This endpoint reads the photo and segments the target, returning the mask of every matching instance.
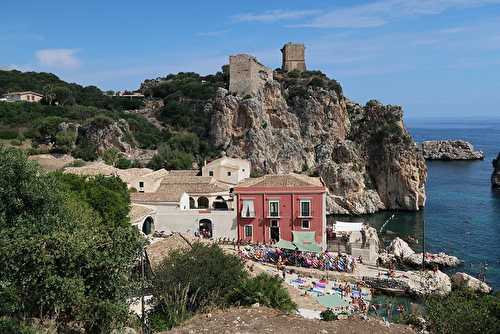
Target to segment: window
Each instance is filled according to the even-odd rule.
[[[311,206],[310,200],[301,200],[300,203],[300,216],[303,217],[310,217],[311,215],[310,205]]]
[[[310,229],[310,220],[305,219],[301,221],[301,225],[302,229]]]
[[[270,226],[273,227],[279,227],[279,221],[275,219],[274,219],[272,220],[271,221]]]
[[[245,225],[244,228],[244,234],[245,238],[251,238],[253,234],[253,229],[252,225]]]
[[[242,172],[245,172],[245,169],[242,169]]]
[[[227,176],[231,176],[231,172],[227,172]]]
[[[280,204],[279,200],[272,200],[270,201],[269,202],[269,217],[279,217],[279,204]]]
[[[213,176],[213,171],[209,171],[209,176]]]
[[[242,201],[242,205],[241,216],[244,218],[251,218],[255,217],[254,202],[253,200],[244,200]]]
[[[142,181],[139,182],[139,187],[142,188],[144,187],[144,182]]]

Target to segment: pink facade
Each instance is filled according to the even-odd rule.
[[[256,186],[237,187],[233,190],[237,197],[237,232],[239,240],[269,244],[279,239],[292,241],[292,231],[315,231],[316,242],[324,247],[326,246],[326,187],[314,185],[300,186]]]

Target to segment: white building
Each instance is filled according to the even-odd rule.
[[[21,92],[11,92],[3,95],[3,100],[9,102],[28,102],[32,103],[34,102],[38,102],[43,98],[43,94],[31,91],[25,91]]]
[[[244,159],[232,158],[224,156],[218,159],[212,161],[206,164],[202,168],[202,176],[213,177],[218,181],[233,185],[235,185],[244,180],[250,177],[250,172],[251,166],[249,161]]]
[[[155,221],[152,229],[148,226],[149,222],[145,218],[142,224],[136,224],[140,230],[147,234],[157,231],[172,232],[178,232],[186,234],[199,234],[207,237],[236,239],[236,212],[233,208],[233,199],[228,185],[216,181],[214,177],[192,176],[168,176],[163,178],[157,192],[138,192],[130,194],[133,203],[148,207],[154,210],[154,214],[151,218]]]

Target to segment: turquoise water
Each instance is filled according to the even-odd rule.
[[[423,227],[425,222],[425,239],[426,251],[437,252],[441,251],[457,256],[466,262],[456,270],[467,272],[476,276],[483,270],[486,274],[486,281],[496,289],[500,289],[500,193],[492,190],[490,180],[492,169],[492,161],[500,150],[500,120],[434,121],[406,121],[408,128],[416,141],[444,139],[463,139],[471,142],[475,147],[485,153],[485,160],[469,162],[447,162],[433,161],[427,162],[428,170],[428,179],[426,188],[427,200],[425,209],[421,212],[384,212],[350,219],[356,221],[367,221],[378,230],[388,218],[395,214],[394,218],[388,222],[380,236],[386,244],[396,236],[405,238],[412,237],[417,241],[409,243],[417,252],[422,250]]]

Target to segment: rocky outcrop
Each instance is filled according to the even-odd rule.
[[[461,272],[457,272],[451,276],[452,285],[455,287],[466,288],[476,292],[486,293],[486,294],[491,292],[492,288],[485,283],[478,279],[470,275]]]
[[[405,241],[398,237],[396,237],[389,245],[386,250],[389,254],[394,255],[397,259],[402,261],[407,258],[415,254],[415,253]]]
[[[458,258],[454,256],[448,255],[442,252],[436,254],[430,253],[425,253],[425,262],[426,266],[437,266],[441,268],[448,267],[455,267],[461,264],[461,262]],[[405,263],[414,267],[421,266],[422,264],[422,257],[423,259],[422,253],[416,253],[409,256],[404,259],[404,263]]]
[[[395,277],[371,277],[367,276],[363,277],[363,280],[370,288],[381,289],[401,290],[413,296],[420,297],[435,295],[447,295],[451,290],[451,281],[448,275],[438,270],[434,271],[408,271]]]
[[[78,132],[78,141],[85,141],[87,145],[95,147],[97,153],[101,154],[108,149],[115,148],[128,155],[132,150],[132,146],[128,141],[133,141],[133,137],[130,133],[129,125],[125,120],[121,119],[116,121],[104,117],[100,118],[96,118],[87,124],[79,127]]]
[[[422,265],[422,260],[423,258],[422,253],[415,253],[405,241],[398,237],[397,236],[389,245],[383,253],[379,254],[379,263],[383,266],[389,266],[392,264],[405,264],[414,267],[418,267]],[[449,267],[457,267],[461,262],[457,257],[448,255],[442,252],[435,254],[425,252],[425,262],[426,266],[436,266],[440,268]]]
[[[413,295],[420,297],[432,295],[446,295],[451,292],[451,286],[452,288],[450,277],[444,273],[438,270],[434,271],[428,270],[430,271],[416,271],[410,272],[408,280],[408,291]]]
[[[312,85],[302,82],[296,82],[289,78],[282,80],[268,81],[255,97],[249,98],[234,96],[224,89],[219,88],[213,103],[209,107],[211,111],[211,128],[210,135],[212,144],[229,155],[249,159],[255,173],[276,173],[301,172],[322,176],[329,189],[328,208],[330,213],[349,214],[372,213],[382,209],[418,210],[425,204],[425,190],[426,168],[424,160],[403,124],[401,108],[372,101],[365,106],[361,106],[346,99],[338,86],[329,83],[322,85]]]
[[[495,188],[499,188],[500,190],[500,153],[499,153],[496,159],[493,160],[493,167],[494,169],[491,178],[492,186]]]
[[[420,144],[419,147],[425,159],[430,160],[480,160],[484,159],[484,155],[482,151],[475,151],[473,146],[471,143],[461,140],[438,140],[434,141],[425,141]]]

